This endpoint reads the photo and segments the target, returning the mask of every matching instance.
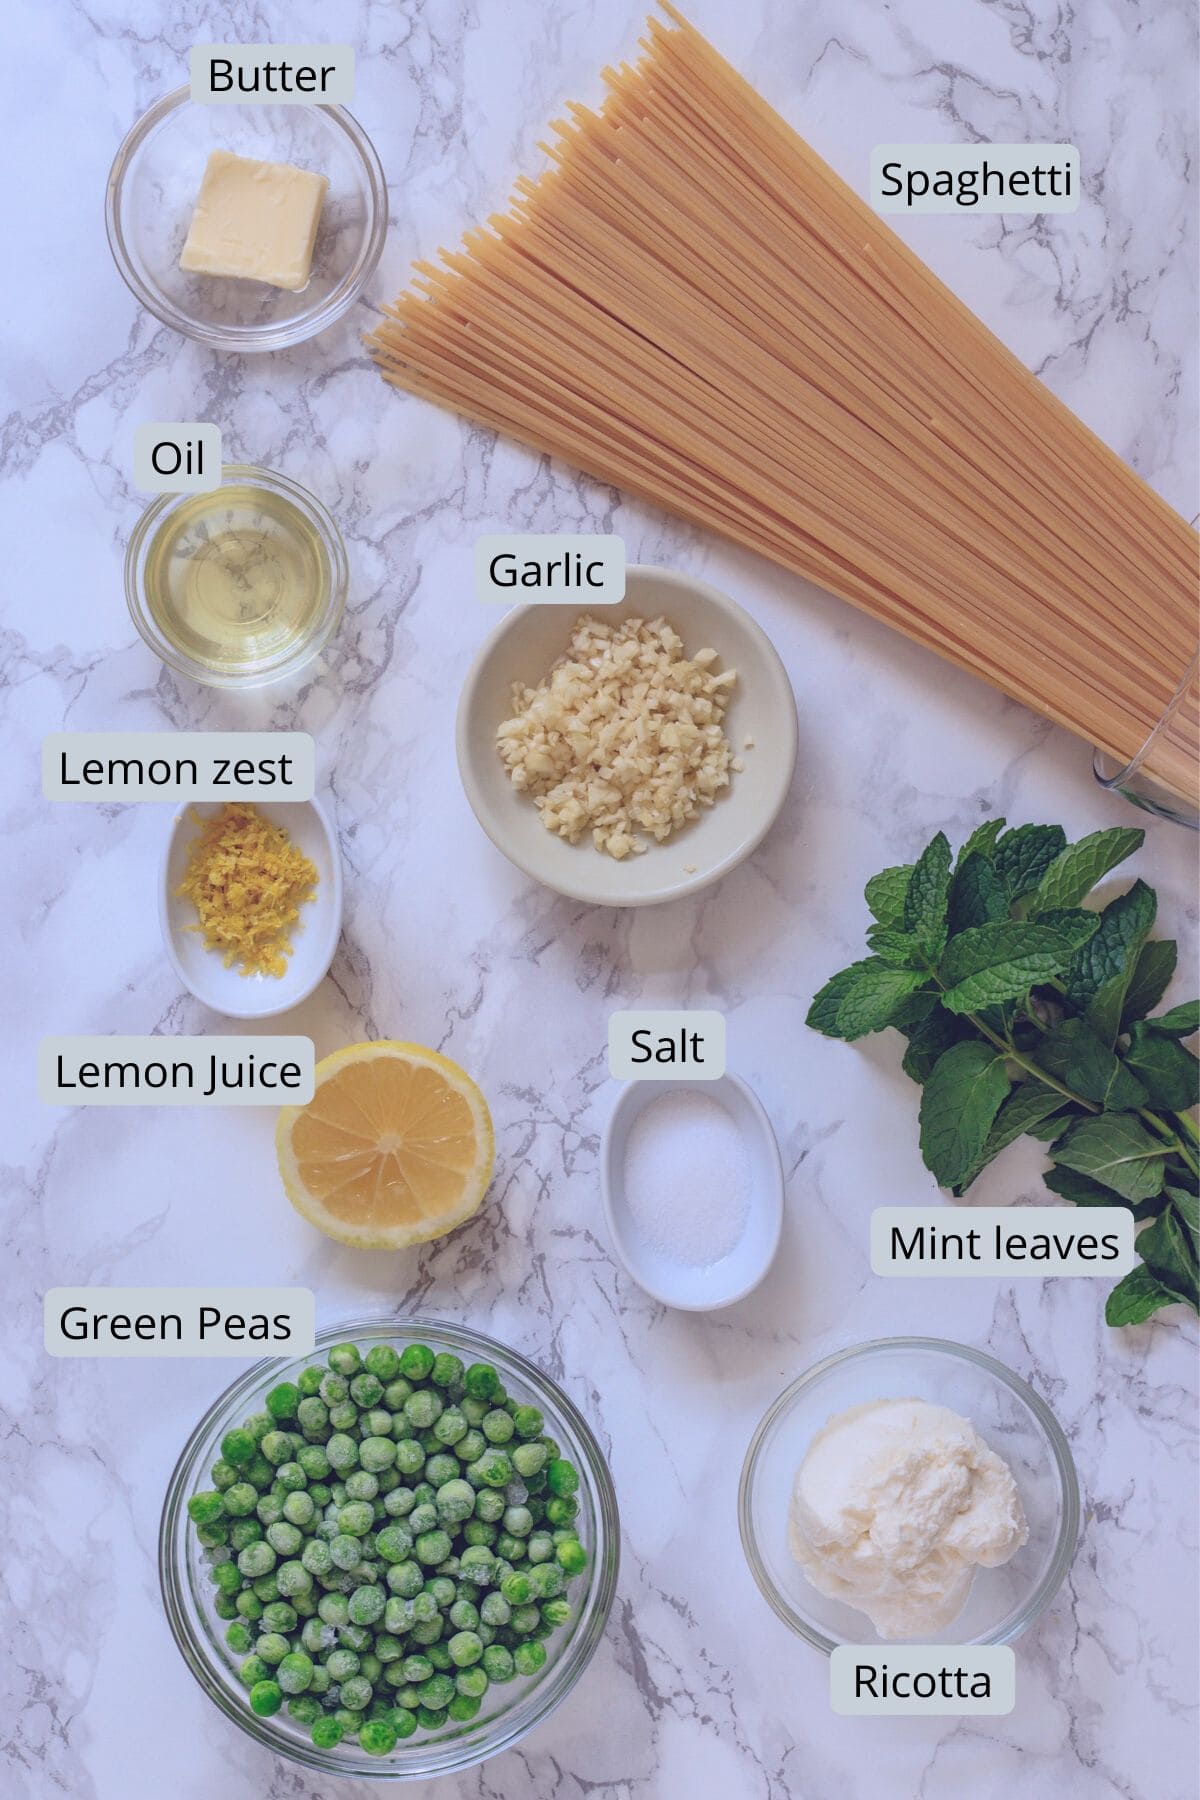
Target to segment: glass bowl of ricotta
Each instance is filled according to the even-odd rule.
[[[165,325],[218,351],[259,352],[291,347],[323,331],[348,312],[376,268],[386,236],[388,213],[386,180],[376,150],[356,119],[341,106],[320,104],[239,105],[195,103],[185,85],[160,98],[134,125],[116,152],[106,189],[106,228],[117,271],[142,305]],[[307,285],[296,292],[261,281],[187,272],[179,264],[210,153],[219,150],[266,163],[283,163],[327,178]]]
[[[770,1407],[752,1436],[739,1488],[739,1526],[744,1551],[757,1584],[778,1617],[826,1655],[839,1645],[876,1643],[1003,1644],[1019,1638],[1050,1605],[1073,1559],[1081,1520],[1078,1482],[1067,1439],[1047,1406],[1019,1376],[983,1351],[945,1340],[908,1337],[876,1340],[832,1354],[790,1384]],[[862,1608],[817,1589],[794,1554],[793,1495],[797,1474],[827,1424],[860,1407],[845,1423],[838,1456],[824,1459],[821,1477],[835,1480],[856,1462],[855,1432],[877,1430],[878,1402],[913,1401],[952,1412],[967,1422],[1010,1473],[1019,1503],[1014,1510],[1011,1487],[992,1462],[986,1466],[1028,1534],[995,1566],[975,1566],[963,1603],[953,1620],[920,1630],[921,1609],[927,1602],[928,1566],[907,1568],[906,1543],[928,1517],[939,1477],[920,1462],[919,1446],[900,1442],[889,1517],[872,1516],[849,1489],[842,1497],[862,1537],[851,1560],[892,1555],[896,1567],[888,1632],[885,1637]],[[944,1537],[934,1538],[938,1557],[943,1543],[967,1544],[975,1522],[948,1505]],[[911,1579],[913,1604],[906,1626],[905,1586]]]

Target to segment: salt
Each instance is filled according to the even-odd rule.
[[[742,1134],[721,1102],[695,1089],[681,1089],[657,1097],[636,1116],[626,1139],[623,1168],[624,1197],[632,1222],[649,1246],[666,1257],[696,1268],[718,1262],[734,1249],[744,1230],[749,1209],[750,1167]]]

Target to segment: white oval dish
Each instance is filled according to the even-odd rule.
[[[784,665],[760,625],[741,607],[707,583],[661,568],[633,565],[627,569],[625,600],[610,606],[519,605],[503,615],[476,655],[461,692],[456,729],[459,771],[470,806],[494,845],[525,874],[569,898],[604,906],[638,906],[674,900],[709,886],[738,865],[756,849],[782,809],[794,773],[798,733],[795,697]],[[708,645],[718,651],[721,668],[734,668],[738,674],[724,722],[732,752],[746,764],[715,804],[667,841],[620,861],[594,848],[588,834],[574,845],[546,830],[531,798],[515,789],[495,745],[497,728],[510,714],[513,683],[537,684],[566,649],[577,616],[591,610],[607,622],[634,616],[665,616],[678,632],[689,655]]]
[[[241,975],[237,966],[227,968],[220,954],[205,948],[201,934],[187,928],[197,922],[194,906],[177,895],[196,830],[194,813],[204,820],[220,809],[217,803],[188,804],[174,815],[160,868],[159,913],[165,951],[182,984],[199,1000],[224,1016],[247,1019],[271,1017],[294,1008],[313,993],[328,971],[340,936],[343,906],[342,866],[337,837],[321,804],[315,800],[304,802],[255,803],[263,817],[286,829],[298,849],[314,863],[319,876],[314,898],[303,907],[292,937],[293,951],[283,976]]]
[[[740,1077],[727,1073],[715,1081],[689,1082],[644,1080],[625,1083],[605,1126],[600,1155],[602,1198],[610,1236],[619,1259],[640,1288],[664,1304],[678,1310],[707,1311],[731,1305],[753,1290],[765,1276],[776,1254],[782,1230],[784,1179],[777,1141],[768,1115],[752,1089]],[[646,1107],[670,1091],[699,1092],[723,1105],[741,1132],[750,1168],[750,1197],[745,1229],[730,1253],[712,1264],[696,1266],[676,1261],[648,1243],[633,1221],[626,1202],[623,1171],[627,1138],[636,1119]]]

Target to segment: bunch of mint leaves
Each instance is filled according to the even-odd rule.
[[[921,1086],[920,1145],[925,1163],[940,1184],[959,1197],[1003,1149],[1024,1133],[1045,1142],[1053,1165],[1044,1178],[1052,1192],[1077,1205],[1126,1205],[1143,1227],[1134,1240],[1142,1261],[1112,1289],[1105,1308],[1109,1325],[1139,1324],[1163,1306],[1182,1301],[1200,1312],[1198,1275],[1200,1139],[1191,1111],[1200,1101],[1200,1063],[1182,1041],[1200,1029],[1200,1001],[1151,1017],[1176,968],[1176,943],[1150,938],[1158,907],[1155,892],[1140,879],[1097,912],[1080,905],[1099,881],[1143,845],[1144,831],[1120,827],[1097,831],[1071,845],[1058,825],[1029,824],[1010,829],[998,818],[979,826],[954,859],[945,833],[937,833],[915,864],[887,868],[869,881],[864,895],[874,920],[866,935],[871,954],[835,975],[814,998],[807,1023],[827,1036],[851,1040],[893,1026],[908,1040],[902,1068]]]

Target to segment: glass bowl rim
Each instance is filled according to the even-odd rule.
[[[948,1339],[899,1335],[864,1341],[829,1354],[792,1381],[770,1405],[754,1431],[743,1462],[738,1491],[738,1524],[743,1551],[756,1585],[781,1621],[812,1645],[829,1656],[839,1643],[798,1615],[771,1581],[759,1552],[750,1504],[759,1457],[768,1431],[802,1393],[814,1387],[838,1365],[882,1353],[898,1351],[932,1352],[972,1363],[1013,1392],[1032,1411],[1052,1451],[1062,1503],[1062,1517],[1052,1559],[1036,1588],[1008,1626],[969,1641],[990,1646],[1016,1640],[1040,1618],[1058,1591],[1077,1550],[1081,1516],[1078,1476],[1066,1436],[1049,1407],[1024,1379],[988,1353]]]
[[[317,1331],[313,1351],[306,1356],[263,1357],[244,1369],[211,1403],[188,1435],[167,1483],[158,1533],[157,1572],[168,1628],[184,1661],[206,1697],[249,1736],[280,1758],[346,1779],[404,1781],[459,1774],[513,1748],[544,1721],[573,1690],[590,1665],[607,1628],[616,1591],[620,1560],[620,1522],[615,1489],[605,1456],[589,1423],[556,1381],[521,1352],[473,1326],[425,1313],[400,1316],[377,1311],[337,1321]],[[355,1335],[388,1331],[398,1335],[425,1330],[454,1334],[512,1361],[534,1391],[544,1387],[575,1433],[583,1451],[597,1522],[597,1539],[591,1563],[592,1581],[572,1657],[546,1667],[545,1678],[520,1698],[541,1697],[522,1724],[505,1729],[506,1710],[492,1724],[499,1741],[447,1747],[450,1759],[419,1767],[400,1768],[381,1758],[377,1766],[347,1768],[336,1748],[327,1752],[305,1741],[283,1744],[271,1729],[271,1722],[235,1705],[222,1686],[211,1679],[208,1660],[189,1615],[190,1592],[179,1582],[176,1548],[186,1541],[188,1476],[204,1442],[221,1414],[243,1400],[273,1372],[306,1360],[333,1344],[354,1339]]]
[[[315,525],[329,563],[329,594],[325,608],[312,631],[285,659],[260,672],[223,674],[195,661],[157,630],[149,613],[144,590],[144,551],[156,527],[174,507],[195,497],[194,493],[176,492],[154,495],[139,518],[127,543],[124,570],[125,596],[130,617],[141,638],[163,663],[177,673],[208,687],[241,691],[263,686],[293,675],[321,652],[339,626],[345,610],[349,584],[349,566],[344,540],[335,519],[321,500],[293,478],[255,463],[224,462],[218,488],[241,483],[281,494],[294,505]]]
[[[349,310],[379,263],[388,230],[388,190],[382,164],[369,135],[345,107],[316,102],[307,109],[325,114],[348,143],[361,170],[368,199],[367,227],[359,257],[317,309],[240,335],[188,317],[159,288],[144,279],[133,263],[122,222],[122,199],[127,176],[138,151],[162,121],[191,102],[190,84],[184,84],[159,97],[132,125],[118,146],[107,178],[105,196],[105,228],[113,260],[126,286],[148,312],[169,328],[212,349],[238,353],[253,353],[293,347],[326,330]]]

